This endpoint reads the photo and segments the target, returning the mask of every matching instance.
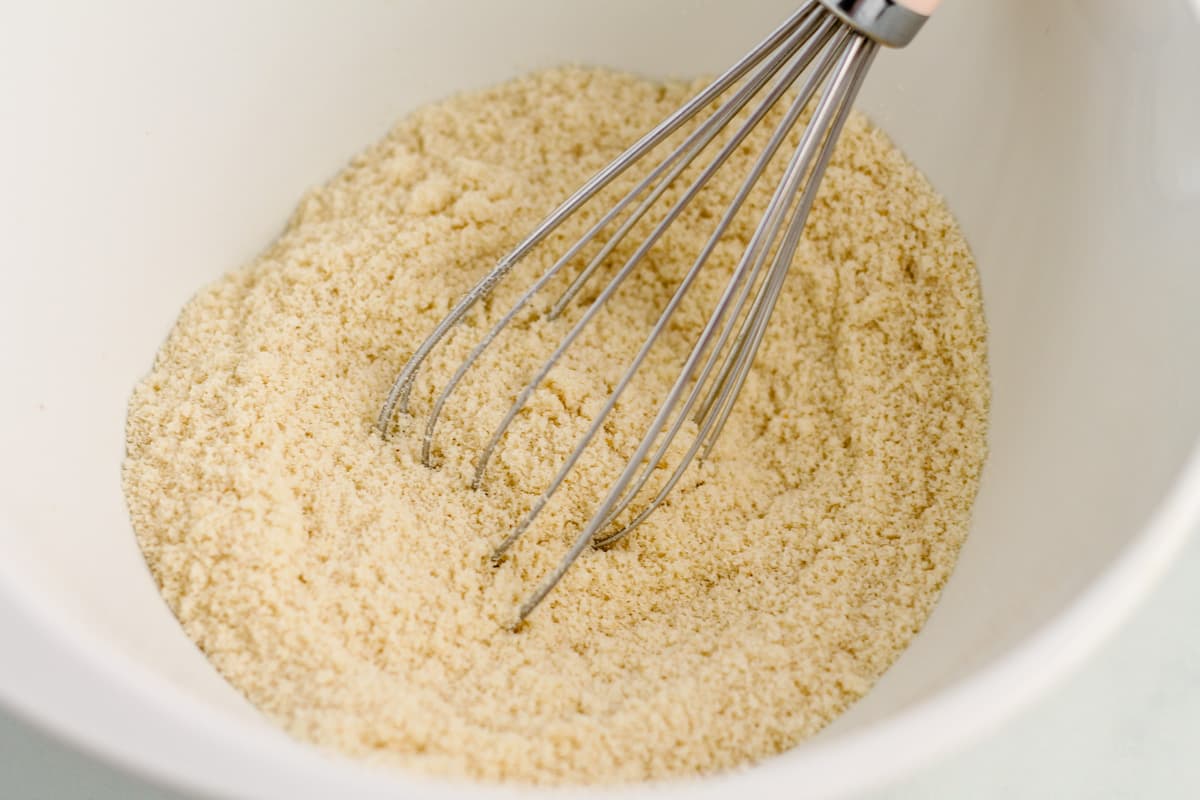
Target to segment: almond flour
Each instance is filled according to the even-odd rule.
[[[457,298],[563,196],[687,97],[693,88],[604,71],[572,68],[542,72],[420,109],[302,202],[282,235],[253,263],[218,280],[190,302],[130,404],[124,486],[136,533],[161,591],[187,632],[226,679],[271,718],[302,739],[359,757],[443,775],[551,784],[631,781],[711,772],[768,758],[813,734],[865,693],[918,632],[956,562],[984,458],[988,396],[984,325],[973,259],[948,209],[915,168],[863,116],[852,116],[840,141],[755,368],[714,455],[688,472],[664,507],[612,550],[587,552],[518,635],[502,628],[516,604],[561,556],[657,407],[767,202],[756,193],[597,444],[505,564],[492,568],[486,556],[535,499],[608,392],[756,157],[774,115],[679,220],[533,399],[498,451],[481,492],[467,488],[476,455],[519,386],[574,320],[521,320],[457,392],[438,430],[436,470],[419,465],[420,429],[436,388],[509,301],[598,213],[589,209],[531,257],[431,360],[393,440],[384,442],[372,425],[396,370]],[[762,184],[773,186],[782,168],[774,164]]]

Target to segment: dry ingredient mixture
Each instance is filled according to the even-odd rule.
[[[537,496],[608,392],[761,148],[769,120],[684,215],[534,398],[495,457],[481,492],[467,487],[475,457],[519,386],[575,319],[521,321],[455,395],[438,433],[438,470],[419,465],[420,429],[435,389],[512,297],[598,215],[591,209],[533,255],[430,361],[393,441],[384,442],[372,424],[397,368],[461,293],[560,199],[695,90],[606,71],[569,68],[543,72],[421,109],[302,202],[284,232],[255,262],[218,280],[189,303],[130,405],[124,482],[132,519],[149,566],[184,628],[225,677],[263,711],[298,737],[354,755],[439,774],[543,783],[611,782],[703,773],[761,760],[810,736],[867,691],[921,627],[951,570],[965,534],[984,454],[988,397],[984,326],[973,258],[943,201],[879,130],[855,115],[843,134],[756,366],[713,457],[692,469],[660,510],[617,548],[586,553],[519,634],[503,629],[517,603],[560,557],[654,412],[767,202],[763,192],[752,198],[657,352],[595,446],[506,564],[493,568],[486,556]]]

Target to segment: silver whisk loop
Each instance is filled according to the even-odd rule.
[[[713,444],[743,382],[761,338],[761,332],[747,347],[744,336],[740,331],[730,356],[725,362],[731,369],[722,369],[721,376],[738,369],[736,382],[731,384],[723,377],[719,377],[706,397],[707,412],[703,410],[696,415],[700,428],[693,442],[670,477],[651,502],[620,530],[595,541],[597,547],[606,547],[618,541],[634,529],[656,509],[675,486],[703,445],[705,458]],[[785,242],[773,264],[772,273],[777,277],[770,284],[764,283],[747,319],[764,332],[795,250],[818,185],[817,180],[811,180],[793,217]],[[710,369],[714,364],[737,315],[735,310],[692,393],[677,416],[675,424],[644,472],[644,478],[627,494],[623,504],[612,512],[604,526],[610,524],[642,487],[650,473],[660,463],[670,443],[686,418]],[[877,49],[875,43],[866,43],[867,51],[860,60],[856,72],[831,125],[831,134],[826,139],[813,174],[818,176],[823,173],[836,141],[836,135],[843,125],[851,106],[851,101],[862,81]],[[737,308],[744,304],[751,282],[747,282]],[[764,307],[759,298],[770,298],[768,307]],[[719,415],[710,411],[715,407],[720,410]]]
[[[636,226],[743,109],[770,84],[770,88],[603,287],[547,359],[533,372],[490,437],[476,462],[472,486],[480,486],[490,460],[513,421],[555,365],[684,210],[798,80],[808,73],[744,181],[599,411],[545,489],[514,528],[494,547],[492,559],[499,562],[544,509],[605,423],[790,132],[819,91],[820,96],[762,216],[679,373],[633,453],[558,565],[518,608],[514,629],[536,608],[588,546],[609,547],[631,532],[662,504],[696,458],[706,459],[727,421],[763,339],[836,141],[880,44],[901,45],[910,40],[925,19],[892,0],[811,0],[732,67],[595,175],[550,214],[459,301],[403,366],[382,406],[377,425],[386,438],[397,410],[407,413],[412,386],[422,363],[458,322],[511,271],[512,267],[595,195],[730,89],[732,93],[532,283],[477,343],[436,396],[422,436],[422,461],[429,466],[437,422],[448,400],[483,353],[544,288],[624,212],[633,207],[550,307],[547,317],[559,316]],[[696,429],[683,456],[649,503],[617,530],[605,533],[644,490],[690,418]]]
[[[474,485],[479,485],[491,455],[519,411],[562,355],[578,337],[677,217],[695,197],[754,126],[744,124],[668,212],[615,275],[535,375],[531,378],[512,405],[485,448],[477,466]],[[532,521],[581,454],[584,447],[596,432],[649,350],[664,322],[659,322],[660,328],[653,332],[629,369],[613,391],[610,398],[581,443],[568,459],[563,468],[531,512],[528,521]],[[744,105],[745,100],[740,100],[735,107],[717,112],[727,119]],[[667,308],[672,312],[683,294],[678,291]],[[761,107],[751,118],[756,122],[770,109]],[[752,82],[749,86],[757,90],[768,77],[764,75],[761,83]],[[818,39],[823,42],[832,26],[827,26]],[[689,278],[681,288],[684,292],[691,282]],[[528,524],[519,525],[516,535]],[[782,92],[772,94],[776,101]],[[679,172],[673,172],[671,179],[678,177]],[[706,145],[711,137],[706,137]]]
[[[513,405],[485,451],[476,475],[477,482],[487,459],[510,422],[535,386],[548,372],[555,361],[600,309],[611,293],[615,292],[621,281],[637,264],[658,238],[770,109],[819,50],[832,32],[833,24],[826,24],[819,32],[810,49],[785,76],[714,159],[713,163],[701,174],[617,274],[531,381]],[[492,558],[500,558],[535,519],[564,480],[595,436],[641,365],[702,268],[715,243],[715,238],[709,243],[688,272],[665,308],[648,337],[610,394],[604,405],[551,482],[523,519],[496,548]],[[722,233],[737,209],[733,209],[721,223]],[[745,199],[741,195],[738,205]]]
[[[554,587],[590,542],[604,522],[662,429],[673,407],[677,404],[709,337],[723,315],[731,296],[730,285],[722,298],[676,382],[634,454],[596,512],[580,533],[563,560],[523,604],[518,611],[518,625]],[[853,71],[856,54],[875,49],[860,35],[851,35],[850,43],[841,56],[834,78],[829,85],[814,114],[814,120],[808,128],[760,224],[759,230],[767,229],[768,241],[773,241],[782,226],[785,212],[798,192],[818,144],[818,137],[815,132],[829,124],[847,90],[841,85]],[[791,219],[784,247],[780,248],[772,268],[772,272],[785,273],[794,252],[786,253],[785,248],[793,228],[797,231],[796,240],[806,218],[798,209]]]
[[[691,391],[656,452],[645,465],[639,478],[612,510],[601,528],[607,527],[623,512],[644,486],[665,456],[676,435],[680,431],[727,341],[733,325],[743,309],[751,287],[756,283],[769,251],[764,245],[767,216],[763,217],[733,275],[726,293],[738,288],[738,296],[734,302],[730,319],[710,351],[710,355],[695,382]],[[693,269],[699,269],[709,256],[727,227],[756,184],[759,178],[825,77],[831,64],[827,59],[810,77],[799,91],[791,107],[777,128],[700,255]],[[596,539],[597,547],[605,547],[619,540],[649,514],[651,508],[639,514],[636,520],[615,533]],[[718,324],[726,307],[724,297],[718,304],[718,312],[710,318],[710,325]],[[695,454],[686,455],[677,472],[680,477]],[[701,337],[702,345],[708,343],[708,330]],[[842,33],[843,42],[847,34]]]

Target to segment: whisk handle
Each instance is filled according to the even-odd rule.
[[[927,17],[931,15],[940,4],[941,0],[897,0],[898,3],[913,12]]]

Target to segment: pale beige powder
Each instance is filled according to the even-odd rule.
[[[466,488],[475,456],[521,383],[579,315],[552,322],[522,318],[454,397],[438,435],[439,470],[419,466],[419,428],[437,385],[511,300],[598,213],[592,208],[533,256],[431,361],[390,443],[372,425],[396,370],[457,297],[560,198],[685,98],[690,89],[597,70],[559,68],[419,110],[303,202],[283,235],[256,262],[223,278],[190,302],[130,406],[125,486],[135,530],[162,592],[190,635],[227,679],[272,718],[301,738],[349,753],[435,773],[547,783],[633,780],[713,771],[771,756],[812,734],[866,691],[918,631],[948,576],[965,533],[984,453],[987,399],[984,329],[973,260],[950,214],[919,173],[861,116],[852,117],[834,157],[756,367],[714,456],[689,472],[663,508],[619,547],[587,552],[520,634],[502,629],[517,603],[558,560],[654,412],[766,203],[756,194],[595,447],[504,566],[490,567],[486,554],[532,503],[619,375],[756,155],[768,130],[743,147],[617,296],[522,414],[494,460],[482,492]]]

